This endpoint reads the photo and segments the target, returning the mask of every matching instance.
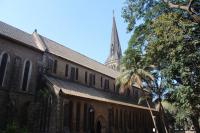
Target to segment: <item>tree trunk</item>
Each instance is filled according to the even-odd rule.
[[[154,118],[153,113],[150,106],[149,102],[146,97],[145,100],[148,106],[148,108],[150,112],[153,122],[156,132],[157,133],[159,133],[158,130],[155,119]]]
[[[161,119],[163,123],[164,127],[166,133],[168,133],[167,127],[165,121],[164,113],[164,109],[161,103],[162,102],[159,102],[160,106],[159,112],[160,112]]]
[[[191,116],[191,118],[194,128],[196,132],[196,133],[200,133],[200,128],[198,118],[199,120],[199,117]]]

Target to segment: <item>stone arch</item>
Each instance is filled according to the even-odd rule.
[[[101,115],[97,117],[95,123],[95,127],[96,133],[106,133],[106,122],[105,118]]]

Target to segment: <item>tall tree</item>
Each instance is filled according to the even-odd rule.
[[[165,132],[168,133],[167,126],[165,122],[164,115],[164,110],[162,105],[162,101],[165,96],[166,92],[166,86],[163,81],[164,81],[161,76],[160,71],[158,71],[158,68],[153,65],[147,64],[146,61],[145,53],[142,51],[144,51],[141,47],[140,45],[130,45],[134,42],[135,36],[132,36],[131,40],[129,42],[129,46],[127,50],[126,49],[125,54],[122,59],[122,67],[123,65],[125,69],[119,78],[124,86],[121,86],[122,89],[132,88],[129,86],[134,85],[142,90],[148,88],[148,95],[147,93],[143,93],[143,94],[140,98],[139,102],[149,97],[149,94],[154,96],[154,102],[159,105],[159,111],[164,128]],[[151,80],[146,80],[145,76],[146,77],[151,77]],[[131,78],[136,76],[141,78],[139,80],[136,78]],[[140,30],[136,30],[135,32],[137,35],[137,31],[139,32]],[[142,73],[145,73],[141,75],[139,72],[141,71]]]
[[[176,105],[183,109],[187,110],[189,112],[188,116],[192,122],[197,132],[200,132],[199,122],[200,116],[199,109],[200,111],[200,97],[199,93],[200,85],[200,65],[199,67],[200,61],[200,25],[196,24],[189,20],[183,18],[181,15],[177,14],[167,13],[169,14],[164,14],[160,16],[151,24],[152,32],[148,38],[148,45],[146,48],[146,54],[147,62],[155,64],[161,68],[161,73],[164,75],[168,82],[168,85],[174,89],[173,93],[171,98],[173,98]]]
[[[190,112],[183,114],[187,114],[187,118],[191,120],[197,132],[200,132],[199,125],[199,107],[200,99],[199,92],[200,84],[199,86],[200,76],[199,72],[200,68],[200,46],[199,42],[200,38],[199,11],[200,11],[199,0],[189,0],[191,1],[183,0],[142,0],[138,1],[134,0],[126,0],[126,4],[122,11],[122,15],[128,24],[128,31],[134,30],[133,34],[129,42],[129,46],[127,51],[131,51],[132,48],[137,48],[142,56],[143,60],[141,65],[147,66],[149,64],[153,64],[160,68],[162,74],[166,79],[168,83],[169,87],[174,89],[173,93],[171,96],[171,100],[175,103],[176,107],[180,107],[185,112]],[[135,54],[125,53],[125,56],[130,59],[128,63],[131,63],[131,55]]]
[[[153,102],[157,105],[157,109],[160,115],[161,120],[163,124],[165,132],[168,133],[168,124],[166,124],[166,121],[164,112],[164,108],[162,102],[163,101],[164,101],[167,96],[168,92],[168,89],[165,81],[160,73],[160,71],[156,69],[155,69],[152,71],[151,72],[154,77],[154,80],[152,86],[150,86],[151,93],[153,96],[153,100],[154,98]]]
[[[152,110],[150,106],[149,99],[148,99],[149,97],[146,91],[145,92],[144,82],[148,84],[153,80],[153,76],[149,73],[143,69],[139,69],[133,68],[128,70],[126,69],[122,70],[121,74],[117,79],[117,86],[119,86],[121,94],[122,93],[123,93],[128,89],[132,89],[133,87],[133,86],[138,88],[140,89],[142,93],[142,97],[145,101],[150,112],[153,123],[157,133],[158,131],[158,130],[156,122],[154,118]]]

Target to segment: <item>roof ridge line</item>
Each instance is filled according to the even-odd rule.
[[[97,60],[91,58],[83,54],[68,47],[63,45],[64,44],[61,44],[51,39],[49,39],[49,38],[42,35],[41,36],[46,38],[51,41],[52,41],[57,44],[72,51],[76,53],[89,59],[103,66],[104,66],[109,69],[113,71],[114,71],[116,70],[114,70],[110,68],[106,67],[106,65],[102,63],[97,61]],[[116,72],[117,72],[118,71],[116,71]]]
[[[24,33],[27,34],[31,35],[32,34],[25,31],[14,26],[10,24],[4,22],[0,20],[0,23],[2,23],[17,30],[19,30]]]

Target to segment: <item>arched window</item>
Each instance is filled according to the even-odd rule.
[[[23,91],[27,91],[27,89],[29,85],[31,74],[32,69],[32,65],[31,61],[27,60],[24,62],[24,66],[22,76],[21,88]]]
[[[10,60],[10,58],[8,54],[6,53],[2,53],[2,55],[0,57],[0,86],[3,86],[4,84],[5,75],[7,70],[7,65]]]

